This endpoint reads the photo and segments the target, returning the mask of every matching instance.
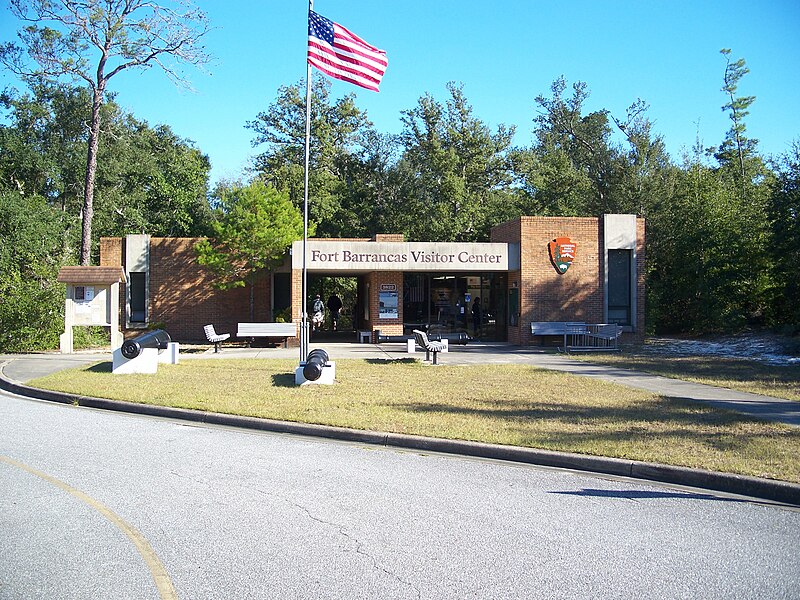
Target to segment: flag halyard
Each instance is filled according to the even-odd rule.
[[[380,83],[388,64],[386,52],[371,45],[344,27],[312,11],[309,11],[308,32],[308,63],[329,76],[378,92]]]

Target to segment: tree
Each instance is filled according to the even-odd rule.
[[[69,224],[63,213],[47,204],[44,198],[34,195],[24,195],[16,191],[0,191],[0,299],[0,352],[15,352],[46,349],[58,346],[59,335],[63,330],[64,286],[56,281],[59,269],[71,256],[68,251],[70,244],[65,242]]]
[[[212,224],[213,230],[212,238],[199,242],[196,248],[199,263],[209,268],[217,276],[216,287],[223,289],[250,286],[250,320],[254,320],[254,284],[270,268],[281,264],[287,250],[295,240],[302,239],[304,226],[302,213],[290,202],[287,192],[280,192],[258,179],[244,187],[236,187],[224,191],[220,200],[220,219]]]
[[[564,187],[576,204],[567,208],[570,214],[601,214],[614,211],[612,193],[615,154],[610,144],[611,129],[608,110],[595,111],[583,117],[583,105],[589,95],[587,84],[579,81],[572,85],[572,96],[565,99],[566,82],[563,76],[551,84],[551,99],[541,94],[535,100],[543,112],[535,119],[538,144],[537,152],[540,162],[553,172],[552,180],[560,184],[549,204],[558,201],[563,205],[563,200],[558,197]]]
[[[317,78],[312,81],[311,112],[311,130],[309,184],[309,219],[318,224],[318,235],[330,237],[340,237],[342,233],[336,214],[345,202],[342,198],[352,157],[361,150],[363,137],[373,128],[365,112],[356,106],[354,93],[335,100],[330,99],[331,82],[327,79]],[[298,84],[279,88],[277,100],[246,125],[256,133],[253,145],[267,144],[267,149],[255,158],[255,169],[259,176],[279,190],[286,191],[294,204],[302,208],[304,195],[305,101],[304,85]]]
[[[790,151],[783,156],[776,167],[778,175],[768,203],[768,213],[771,230],[769,249],[770,264],[775,281],[770,304],[770,321],[777,325],[787,325],[796,332],[800,329],[800,281],[797,276],[800,271],[800,141],[795,140]]]
[[[181,10],[164,7],[148,0],[10,0],[11,13],[29,25],[19,32],[22,46],[10,42],[0,47],[0,62],[17,75],[30,81],[45,80],[58,80],[65,77],[84,82],[92,95],[83,196],[80,265],[90,265],[94,192],[100,134],[101,108],[106,99],[107,87],[111,78],[127,69],[145,69],[157,64],[174,82],[185,83],[184,79],[177,69],[177,62],[201,65],[209,60],[199,42],[210,29],[203,12],[183,2]],[[24,53],[39,67],[31,69],[23,58]]]
[[[165,125],[154,128],[123,111],[110,97],[101,110],[101,128],[105,141],[99,149],[95,191],[93,229],[96,236],[121,236],[130,233],[149,233],[156,236],[200,236],[208,234],[211,217],[207,199],[209,160],[191,142],[179,138]],[[89,120],[88,93],[85,89],[61,85],[33,85],[31,96],[0,95],[0,105],[8,109],[8,125],[0,125],[0,189],[16,190],[26,195],[39,194],[53,206],[70,215],[79,216],[82,204],[81,195],[88,134],[82,124]]]
[[[8,111],[7,126],[0,125],[0,186],[16,190],[26,195],[37,194],[66,212],[78,214],[80,205],[78,201],[80,184],[85,166],[86,140],[84,124],[89,118],[87,90],[69,86],[40,83],[31,86],[31,94],[21,95],[8,91],[0,95],[0,106]]]
[[[211,212],[207,200],[210,162],[192,143],[175,135],[169,127],[163,125],[153,128],[129,115],[117,112],[107,126],[112,134],[100,152],[101,163],[97,178],[97,192],[99,215],[98,230],[103,235],[124,235],[130,233],[148,233],[154,236],[202,236],[210,234]]]
[[[412,239],[425,239],[439,241],[474,241],[488,239],[490,226],[503,219],[508,203],[511,178],[508,156],[514,129],[500,125],[495,132],[475,116],[461,86],[451,81],[448,85],[449,99],[443,104],[427,94],[420,98],[416,107],[402,112],[403,130],[399,137],[404,150],[397,167],[401,184],[401,202],[396,208],[405,219],[404,232]]]
[[[736,96],[740,80],[749,72],[744,59],[739,59],[731,63],[730,59],[731,49],[723,49],[719,52],[726,58],[726,66],[722,91],[728,95],[729,101],[722,107],[722,111],[728,111],[732,124],[723,143],[716,154],[717,159],[722,163],[733,162],[733,156],[738,168],[740,178],[744,182],[746,178],[745,157],[755,151],[756,140],[750,140],[745,137],[746,126],[743,119],[749,114],[749,108],[755,100],[755,96]]]

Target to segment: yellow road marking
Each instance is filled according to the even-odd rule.
[[[0,455],[0,461],[23,470],[44,480],[65,491],[97,511],[117,527],[130,539],[149,568],[161,598],[165,600],[177,600],[178,597],[170,578],[159,558],[142,534],[103,504],[77,489],[57,479],[10,458]]]

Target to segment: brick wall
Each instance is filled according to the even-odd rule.
[[[522,217],[492,228],[491,240],[520,244],[520,270],[509,272],[509,290],[517,283],[519,290],[519,327],[509,327],[508,339],[510,343],[531,344],[530,323],[536,321],[583,321],[597,323],[604,322],[605,274],[602,219],[593,217],[580,218],[570,217]],[[637,311],[634,332],[625,334],[626,341],[644,341],[645,283],[645,219],[637,219]],[[548,244],[553,238],[568,237],[577,245],[575,259],[566,272],[561,275],[554,267],[549,257]]]
[[[218,333],[226,332],[235,335],[238,322],[250,322],[250,286],[223,291],[213,287],[214,278],[208,270],[197,263],[194,247],[199,240],[195,238],[151,238],[150,249],[150,322],[164,322],[166,329],[174,339],[188,341],[205,339],[203,325],[213,324]],[[253,289],[254,309],[253,322],[272,322],[271,305],[271,277],[266,277],[258,280]]]
[[[123,244],[122,238],[104,237],[100,237],[100,266],[123,266],[122,255]],[[126,308],[125,304],[127,296],[127,287],[126,283],[120,283],[119,288],[119,298],[118,302],[119,310],[119,322],[120,329],[125,336],[126,317]]]
[[[600,218],[522,217],[521,222],[521,298],[520,343],[531,343],[530,321],[576,321],[603,322],[603,285],[604,275],[602,241],[600,237]],[[575,259],[567,271],[561,275],[551,263],[548,247],[549,241],[562,236],[568,237],[577,245]]]
[[[238,322],[250,321],[250,288],[246,287],[223,291],[213,287],[214,278],[209,271],[197,263],[194,247],[200,238],[151,238],[148,320],[150,324],[161,323],[174,340],[186,342],[205,341],[203,326],[213,324],[218,333],[230,333],[235,336]],[[267,277],[258,281],[254,288],[254,322],[272,322],[271,300],[271,278]],[[102,238],[101,243],[101,266],[122,265],[122,254],[123,240],[119,238]],[[125,314],[126,291],[121,285],[120,299],[121,315]]]
[[[106,237],[100,237],[100,266],[122,266],[122,238]]]
[[[402,304],[403,284],[403,272],[392,272],[371,272],[365,276],[365,280],[369,285],[369,310],[370,320],[365,323],[365,330],[380,330],[382,335],[403,335],[403,308]],[[398,319],[379,319],[380,297],[380,288],[382,284],[394,285],[398,295]],[[399,241],[397,240],[380,240],[384,241]]]

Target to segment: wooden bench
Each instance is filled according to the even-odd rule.
[[[282,338],[285,347],[288,347],[288,338],[297,336],[297,326],[293,323],[238,323],[237,332],[237,337],[248,339],[248,344],[251,344],[255,337],[276,338]]]
[[[413,330],[416,342],[420,347],[426,349],[426,361],[431,361],[431,354],[433,354],[432,364],[438,364],[438,353],[443,351],[445,347],[445,344],[441,342],[434,342],[429,340],[425,332],[418,330]]]
[[[204,330],[206,337],[209,342],[214,344],[215,348],[215,353],[221,352],[220,351],[221,342],[228,339],[230,337],[230,333],[217,334],[213,325],[213,324],[204,326]]]

